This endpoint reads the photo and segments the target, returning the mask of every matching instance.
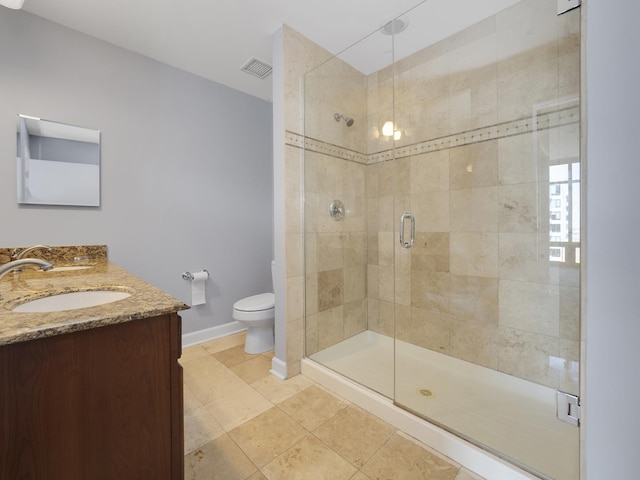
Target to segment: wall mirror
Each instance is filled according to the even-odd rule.
[[[24,115],[18,115],[17,138],[17,201],[21,204],[84,206],[100,206],[100,131],[61,123]]]

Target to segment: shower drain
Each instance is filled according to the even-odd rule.
[[[422,396],[428,398],[434,397],[435,394],[430,390],[426,388],[419,388],[418,390],[417,388],[417,393]]]

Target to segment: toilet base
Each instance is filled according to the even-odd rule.
[[[274,337],[274,329],[273,325],[264,327],[254,326],[248,327],[246,335],[245,346],[245,352],[249,354],[259,354],[274,349],[275,344]]]

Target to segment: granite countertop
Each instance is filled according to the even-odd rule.
[[[50,271],[40,271],[30,265],[21,272],[7,274],[0,282],[0,345],[5,345],[68,333],[175,312],[190,308],[185,304],[107,260],[105,246],[103,252],[90,250],[88,255],[85,250],[68,250],[75,247],[54,247],[60,249],[56,255],[46,252],[34,252],[33,256],[54,262],[54,269]],[[109,290],[122,291],[132,294],[127,298],[103,305],[64,311],[40,313],[18,313],[12,311],[17,305],[53,294],[90,290]],[[66,265],[90,267],[84,269],[56,271],[55,267],[61,267]],[[2,256],[9,249],[0,249],[0,265],[8,260]]]

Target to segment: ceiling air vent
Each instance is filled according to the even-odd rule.
[[[243,71],[259,78],[264,79],[271,74],[272,70],[272,66],[263,61],[253,57],[240,69]]]

